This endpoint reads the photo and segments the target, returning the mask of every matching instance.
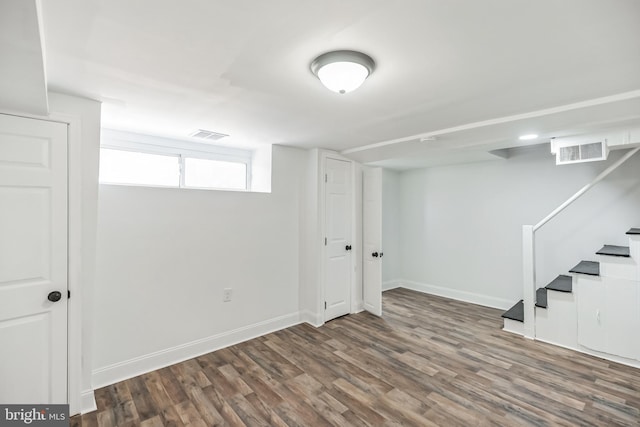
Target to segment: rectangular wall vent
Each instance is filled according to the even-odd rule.
[[[606,140],[604,141],[593,142],[581,144],[559,146],[556,155],[556,164],[559,165],[606,160],[608,152]]]
[[[199,129],[196,131],[189,135],[194,138],[203,139],[211,141],[216,141],[229,136],[229,135],[221,133],[211,131],[207,130]]]

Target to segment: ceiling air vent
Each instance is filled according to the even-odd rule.
[[[595,142],[593,140],[581,142],[571,141],[552,141],[552,147],[556,157],[556,164],[561,165],[578,163],[596,161],[606,160],[608,155],[607,139],[603,139]]]
[[[190,137],[207,140],[210,141],[216,141],[229,136],[229,135],[221,133],[211,131],[207,130],[199,129],[191,134],[190,133]]]

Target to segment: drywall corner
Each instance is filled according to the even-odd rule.
[[[272,148],[271,144],[266,146],[257,148],[253,151],[251,169],[251,186],[250,190],[253,192],[260,192],[269,193],[271,192],[272,164]]]

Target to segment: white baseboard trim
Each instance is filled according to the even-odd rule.
[[[392,280],[386,281],[382,283],[382,290],[384,291],[394,289],[402,286],[402,281],[395,279],[397,280]]]
[[[94,390],[86,390],[81,393],[81,414],[92,412],[98,409],[95,400]]]
[[[580,345],[576,348],[574,347],[561,344],[548,340],[541,339],[536,337],[535,340],[541,342],[571,350],[606,360],[629,366],[640,369],[640,361],[635,360],[613,355],[589,349]]]
[[[513,304],[513,301],[508,300],[460,290],[433,285],[410,281],[404,280],[399,280],[397,286],[416,291],[471,303],[484,306],[506,310],[510,308]]]
[[[233,345],[289,327],[300,323],[301,314],[296,312],[291,314],[285,315],[194,341],[145,355],[93,370],[92,375],[92,384],[95,389],[109,385],[149,372],[159,369]]]
[[[511,319],[504,319],[503,326],[502,330],[508,332],[524,337],[524,326],[523,322],[519,322]]]
[[[355,310],[352,311],[353,314],[358,313],[364,311],[364,302],[361,300],[355,304]]]
[[[317,328],[324,324],[321,314],[314,313],[309,310],[302,310],[299,315],[299,319],[301,323],[307,323]]]

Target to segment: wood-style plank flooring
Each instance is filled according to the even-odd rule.
[[[500,426],[532,425],[537,426],[640,426],[640,370],[516,336],[501,330],[501,311],[402,289],[384,292],[382,318],[363,313],[342,317],[317,328],[302,324],[97,390],[97,411],[72,419],[72,426],[274,426]]]

